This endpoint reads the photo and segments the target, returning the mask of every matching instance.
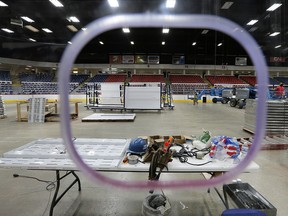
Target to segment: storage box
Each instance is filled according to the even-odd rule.
[[[159,135],[153,135],[155,136],[150,136],[148,137],[149,145],[152,146],[150,145],[154,144],[155,140],[158,139],[162,139],[163,137]]]
[[[258,192],[249,184],[247,183],[233,183],[235,184],[231,184],[223,185],[223,189],[224,195],[228,194],[238,207],[238,208],[255,209],[264,212],[268,216],[276,216],[277,214],[277,209]]]
[[[173,135],[174,141],[174,143],[183,144],[187,141],[186,140],[184,136],[182,135]]]

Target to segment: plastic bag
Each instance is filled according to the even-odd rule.
[[[211,139],[211,143],[212,143],[211,149],[209,155],[212,159],[213,158],[220,160],[223,160],[227,158],[236,158],[238,157],[240,153],[240,149],[239,144],[235,138],[231,138],[226,136],[216,136]]]

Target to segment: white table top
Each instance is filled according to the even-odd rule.
[[[3,158],[0,158],[0,167],[28,169],[49,170],[78,170],[78,169],[67,153],[62,153],[65,148],[61,139],[50,139],[48,138],[34,141],[25,145],[5,153]],[[127,163],[123,163],[122,161],[125,156],[125,152],[128,147],[130,140],[128,139],[88,139],[80,138],[74,141],[76,147],[83,159],[92,169],[104,171],[135,172],[148,172],[150,163],[138,163],[134,165]],[[211,159],[207,154],[203,159],[189,158],[187,162],[194,164],[201,164],[209,161],[213,161],[204,165],[198,166],[180,162],[177,158],[173,158],[173,161],[168,163],[168,172],[223,172],[228,171],[236,166],[239,160],[229,159],[222,161]],[[254,161],[246,168],[245,172],[251,172],[255,171],[260,168]]]

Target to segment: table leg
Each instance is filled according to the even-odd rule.
[[[75,173],[74,171],[70,171],[66,173],[66,174],[61,177],[60,176],[60,171],[58,170],[56,170],[56,187],[55,191],[51,204],[50,209],[49,216],[53,216],[53,212],[54,208],[62,198],[70,189],[74,184],[78,182],[78,191],[81,191],[81,183],[79,178]],[[69,175],[72,174],[75,178],[75,180],[61,193],[59,197],[58,198],[58,194],[60,186],[60,182],[61,180]]]
[[[223,197],[219,191],[215,186],[214,189],[218,195],[224,205],[226,209],[229,209],[229,207],[226,193],[225,192],[223,188],[224,199]],[[210,179],[221,175],[224,173],[222,172],[210,172],[209,174],[211,175]],[[210,193],[210,188],[208,188],[207,192]]]

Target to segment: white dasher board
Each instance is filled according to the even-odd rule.
[[[120,159],[124,156],[126,149],[130,143],[130,139],[94,139],[80,138],[73,141],[80,156],[85,159]],[[67,153],[66,148],[64,144],[62,139],[52,139],[49,138],[37,140],[15,149],[3,154],[4,158],[40,158],[44,159],[46,158],[51,159],[55,158],[60,159],[65,159],[69,158],[69,154]]]
[[[82,118],[82,122],[87,122],[104,121],[134,121],[136,114],[112,114],[100,113],[96,113],[91,115],[90,115],[84,118]]]

